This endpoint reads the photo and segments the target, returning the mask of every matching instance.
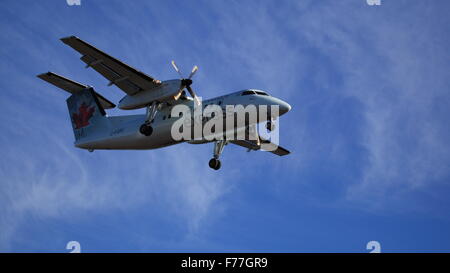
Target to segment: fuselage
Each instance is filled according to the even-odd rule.
[[[75,146],[86,149],[155,149],[188,141],[186,140],[174,140],[172,136],[172,128],[174,124],[181,117],[173,117],[173,110],[175,106],[182,104],[193,110],[195,105],[191,98],[183,97],[176,101],[172,104],[166,105],[158,111],[152,123],[153,131],[152,136],[144,136],[139,131],[139,126],[145,121],[146,115],[135,115],[115,116],[107,117],[110,125],[109,131],[102,135],[89,139],[83,139],[82,142],[76,142]],[[241,106],[255,105],[258,110],[260,105],[277,106],[279,110],[278,117],[288,112],[292,108],[289,104],[277,98],[270,96],[266,92],[252,89],[248,89],[202,101],[202,106],[203,109],[210,105],[216,105],[225,111],[227,105],[243,105]],[[204,143],[209,141],[201,138],[202,139],[194,139],[187,142],[194,143]],[[233,129],[241,129],[236,123]],[[259,118],[258,122],[264,121]]]

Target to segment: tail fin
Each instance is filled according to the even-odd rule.
[[[94,90],[90,87],[74,93],[67,99],[67,103],[70,116],[76,141],[77,142],[93,141],[109,133],[109,121],[104,110],[99,101]]]

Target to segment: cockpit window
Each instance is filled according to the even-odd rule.
[[[253,91],[248,90],[243,92],[242,92],[241,96],[249,95],[253,95],[256,93]]]
[[[249,90],[245,90],[247,91],[243,91],[241,94],[241,96],[249,95],[253,95],[258,94],[256,95],[270,96],[265,92],[261,91]]]

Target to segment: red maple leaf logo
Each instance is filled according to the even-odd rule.
[[[74,113],[72,114],[72,118],[75,124],[75,129],[79,129],[85,127],[89,125],[89,121],[95,111],[95,107],[93,106],[91,107],[89,106],[84,102],[79,106],[78,113]]]

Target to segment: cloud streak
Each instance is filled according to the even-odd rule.
[[[362,1],[306,1],[278,4],[252,1],[196,2],[156,5],[118,1],[105,5],[99,1],[85,2],[77,10],[63,5],[57,7],[60,13],[49,14],[50,4],[34,3],[22,10],[23,16],[14,15],[20,4],[11,2],[2,9],[1,54],[7,58],[0,65],[0,86],[4,92],[0,101],[1,148],[0,251],[19,251],[17,241],[23,234],[20,228],[30,223],[30,217],[65,220],[95,211],[106,215],[125,211],[147,213],[159,221],[163,218],[160,214],[167,213],[171,219],[169,225],[182,226],[182,242],[145,234],[142,241],[158,241],[162,248],[193,248],[194,241],[206,249],[221,249],[204,237],[229,209],[239,210],[242,199],[269,195],[273,204],[286,200],[296,203],[298,195],[318,206],[325,204],[382,210],[405,209],[406,197],[412,193],[434,191],[437,186],[448,185],[450,152],[445,142],[449,139],[448,121],[449,58],[446,52],[449,43],[444,25],[449,21],[442,14],[449,6],[405,1],[385,2],[379,7],[369,7]],[[193,86],[198,94],[207,97],[247,88],[259,88],[290,102],[294,109],[281,120],[281,144],[294,152],[289,159],[274,160],[271,155],[248,153],[230,147],[223,153],[227,168],[219,173],[211,172],[206,164],[211,154],[211,147],[184,144],[155,151],[97,151],[91,154],[72,147],[73,138],[63,94],[34,77],[48,69],[94,86],[101,93],[116,102],[122,94],[114,87],[106,90],[106,81],[93,71],[85,70],[76,53],[65,47],[56,39],[73,34],[158,79],[176,78],[169,61],[174,58],[186,73],[193,63],[200,67]],[[398,207],[391,207],[393,200],[398,201]],[[256,186],[245,181],[258,181]],[[421,204],[408,208],[417,210]],[[123,114],[115,109],[111,114]],[[55,26],[48,30],[49,21]]]

